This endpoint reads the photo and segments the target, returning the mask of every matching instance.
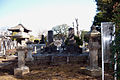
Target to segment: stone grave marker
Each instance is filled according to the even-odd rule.
[[[48,32],[48,44],[51,44],[53,41],[53,32],[54,31],[50,30]]]

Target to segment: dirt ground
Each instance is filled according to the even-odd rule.
[[[37,64],[37,61],[36,63],[34,62],[25,64],[30,68],[30,72],[31,73],[27,74],[21,78],[19,78],[15,77],[13,72],[15,67],[17,67],[17,62],[15,62],[13,63],[8,65],[1,68],[0,69],[0,80],[101,80],[101,77],[93,77],[86,75],[83,73],[83,69],[88,65],[86,64],[72,64],[56,65],[41,64]],[[113,80],[112,76],[110,74],[112,73],[108,71],[107,72],[105,75],[105,80]]]

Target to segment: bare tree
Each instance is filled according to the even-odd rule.
[[[67,37],[67,34],[69,26],[66,24],[61,24],[63,25],[58,25],[52,28],[53,32],[54,30],[55,37],[59,38],[58,39],[62,38],[60,39]]]

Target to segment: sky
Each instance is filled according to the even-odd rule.
[[[96,4],[94,0],[0,0],[0,28],[6,27],[7,28],[13,27],[19,24],[22,24],[27,28],[32,30],[31,35],[32,33],[35,37],[36,36],[41,32],[49,30],[53,29],[52,28],[52,27],[63,24],[66,24],[72,27],[72,23],[74,22],[75,24],[75,18],[78,18],[79,28],[79,30],[85,30],[89,31],[91,26],[94,19],[94,17],[96,13]],[[76,27],[76,24],[75,25]]]

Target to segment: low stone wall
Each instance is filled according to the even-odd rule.
[[[48,64],[57,65],[62,64],[73,63],[71,64],[78,63],[82,63],[87,62],[88,58],[88,55],[86,55],[80,56],[82,55],[74,56],[68,56],[70,55],[66,56],[68,55],[63,56],[65,55],[61,56],[57,56],[51,55],[53,56],[49,55],[51,56],[34,56],[34,60],[38,63],[36,64]]]
[[[72,63],[76,63],[87,62],[88,58],[88,56],[70,56],[69,62]]]
[[[64,56],[52,56],[52,60],[51,64],[56,65],[62,64],[66,64],[67,62],[67,58]]]
[[[38,64],[50,64],[51,60],[51,56],[41,56],[37,57],[34,57],[34,59],[37,63]]]

